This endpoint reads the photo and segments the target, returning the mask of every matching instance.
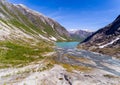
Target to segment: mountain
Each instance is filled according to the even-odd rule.
[[[21,4],[16,5],[12,4],[9,3],[4,0],[1,0],[0,3],[0,19],[1,23],[3,23],[8,26],[9,25],[10,25],[14,26],[10,28],[16,27],[17,29],[15,30],[19,30],[18,29],[24,33],[27,34],[34,36],[33,35],[39,38],[41,38],[47,40],[60,41],[58,40],[62,41],[66,41],[70,39],[70,36],[68,32],[65,28],[55,21],[54,20],[47,17],[42,14],[32,10]],[[6,36],[7,38],[11,36]]]
[[[92,35],[93,32],[91,32],[83,30],[77,30],[75,31],[69,31],[70,34],[73,40],[78,41],[82,41],[89,36]]]
[[[0,63],[0,68],[3,67],[8,67],[15,66],[20,64],[20,66],[28,64],[31,62],[39,60],[44,59],[43,55],[48,54],[46,53],[53,52],[54,50],[54,42],[57,41],[66,41],[70,40],[70,35],[66,29],[54,20],[47,17],[42,14],[32,10],[23,5],[19,4],[19,5],[12,4],[4,0],[0,0]]]
[[[120,59],[120,14],[112,23],[97,31],[90,36],[86,38],[83,42],[78,45],[78,48],[91,50],[97,52],[104,53],[102,54],[107,54],[112,56],[119,57]]]

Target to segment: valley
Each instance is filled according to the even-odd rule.
[[[29,8],[22,4],[14,4],[10,3],[5,0],[0,0],[0,85],[120,85],[120,15],[110,24],[102,28],[95,32],[90,32],[82,30],[78,30],[74,32],[68,32],[65,27],[64,27],[56,21],[40,13]]]
[[[110,56],[104,55],[97,53],[84,50],[80,50],[75,47],[78,44],[73,42],[62,42],[58,42],[57,46],[54,53],[50,53],[50,55],[46,56],[44,60],[43,58],[41,61],[36,62],[36,61],[26,66],[21,67],[17,68],[11,68],[1,69],[0,72],[0,84],[13,85],[42,85],[46,84],[53,85],[83,85],[90,84],[95,85],[93,84],[104,85],[111,85],[116,84],[114,85],[119,85],[120,81],[120,67],[119,69],[120,64],[120,60],[114,58]],[[67,44],[71,46],[71,43],[73,43],[74,46],[71,48],[67,48],[68,46],[64,45],[64,46],[60,44]],[[58,45],[59,44],[61,45]]]

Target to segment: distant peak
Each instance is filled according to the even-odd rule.
[[[83,31],[90,32],[95,32],[92,30],[86,29],[82,29]]]
[[[69,31],[76,31],[80,29],[78,29],[69,29]]]
[[[94,31],[87,29],[70,29],[69,32],[74,33],[79,31],[90,32],[94,32]]]

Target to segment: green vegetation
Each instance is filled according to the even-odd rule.
[[[52,35],[55,36],[56,34],[56,33],[53,29],[53,28],[48,25],[44,24],[42,25],[45,27],[44,31],[47,32],[48,35]]]
[[[21,24],[25,25],[28,29],[32,31],[32,30],[36,31],[33,33],[38,33],[42,34],[44,33],[40,30],[41,28],[40,27],[42,26],[38,26],[35,24],[36,22],[40,24],[43,23],[39,21],[41,20],[37,19],[34,23],[31,21],[24,15],[17,10],[16,11],[18,14],[19,15],[18,19]],[[23,20],[21,22],[19,19],[19,17]],[[27,31],[27,30],[26,29],[26,31]]]
[[[31,29],[22,23],[15,19],[13,19],[8,22],[10,23],[14,26],[16,26],[16,27],[26,31],[31,33],[35,34]]]
[[[46,36],[44,37],[56,36],[58,31],[57,30],[52,28],[47,22],[45,23],[37,16],[32,15],[32,13],[31,12],[31,16],[26,14],[25,16],[20,10],[13,6],[13,9],[9,10],[8,6],[7,6],[4,4],[0,3],[0,4],[2,8],[0,12],[6,15],[6,19],[1,19],[0,21],[7,25],[8,26],[12,29],[11,32],[9,39],[8,37],[7,39],[5,35],[5,41],[0,41],[0,68],[13,67],[18,67],[22,66],[27,65],[32,62],[36,62],[44,59],[45,57],[41,56],[44,54],[48,52],[54,51],[53,50],[53,42],[49,42],[44,40],[39,37],[39,34]],[[15,35],[12,31],[12,30],[16,29],[17,30],[16,28],[20,29],[20,30],[29,35],[32,35],[34,39],[29,39],[23,36],[17,37],[16,33]],[[55,62],[51,59],[50,59],[48,64],[46,65],[48,69],[48,67],[52,67],[55,63],[52,62]],[[67,38],[64,34],[63,37]],[[45,31],[46,33],[42,32]],[[65,29],[63,28],[62,28],[63,30]],[[16,36],[16,37],[12,37],[15,36]],[[29,16],[31,17],[28,17]]]
[[[55,56],[49,57],[47,58],[46,62],[49,62],[49,65],[47,66],[51,67],[55,64],[57,64],[63,66],[68,72],[72,72],[73,70],[77,70],[83,72],[90,72],[93,68],[85,66],[76,65],[72,65],[67,63],[58,62],[56,59],[56,54]]]
[[[4,85],[7,85],[5,82]]]
[[[53,50],[53,43],[42,40],[40,40],[39,36],[35,36],[39,34],[45,34],[40,30],[41,28],[40,26],[36,26],[36,24],[31,21],[24,15],[16,9],[14,7],[14,9],[16,13],[10,11],[7,7],[2,4],[1,4],[4,10],[8,13],[11,18],[7,20],[1,19],[0,21],[1,21],[13,29],[12,25],[28,34],[34,35],[35,39],[39,41],[40,42],[37,42],[33,39],[29,39],[25,38],[23,39],[17,38],[19,39],[14,39],[14,38],[8,41],[7,40],[5,41],[0,41],[0,68],[13,67],[13,66],[18,67],[26,65],[32,62],[38,61],[44,59],[44,57],[42,55],[48,52],[54,51]],[[45,24],[38,19],[39,20],[36,20],[36,22],[39,21],[39,24],[43,24],[44,27]],[[45,26],[45,27],[49,29],[49,26]],[[2,9],[1,11],[3,12]],[[36,19],[38,18],[34,18]]]
[[[45,58],[41,56],[42,53],[47,52],[53,51],[53,49],[47,46],[45,46],[44,42],[43,44],[37,43],[39,44],[35,46],[31,46],[27,44],[26,45],[24,44],[25,45],[18,44],[11,42],[8,41],[4,42],[0,42],[0,68],[14,66],[23,66],[29,64],[31,62],[43,59]]]
[[[103,77],[112,78],[118,78],[115,76],[110,74],[106,74],[102,76],[105,76]]]
[[[59,78],[59,80],[63,80],[63,78]]]
[[[86,66],[82,66],[72,65],[65,63],[60,64],[69,72],[73,72],[71,71],[76,70],[83,72],[88,72],[92,70],[92,68]]]
[[[38,69],[37,72],[41,72],[52,68],[54,65],[55,64],[52,64],[48,62],[49,63],[46,63],[44,67]]]

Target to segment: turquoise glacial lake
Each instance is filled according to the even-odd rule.
[[[73,49],[77,47],[77,45],[81,42],[56,42],[56,46],[59,48],[69,49]]]

